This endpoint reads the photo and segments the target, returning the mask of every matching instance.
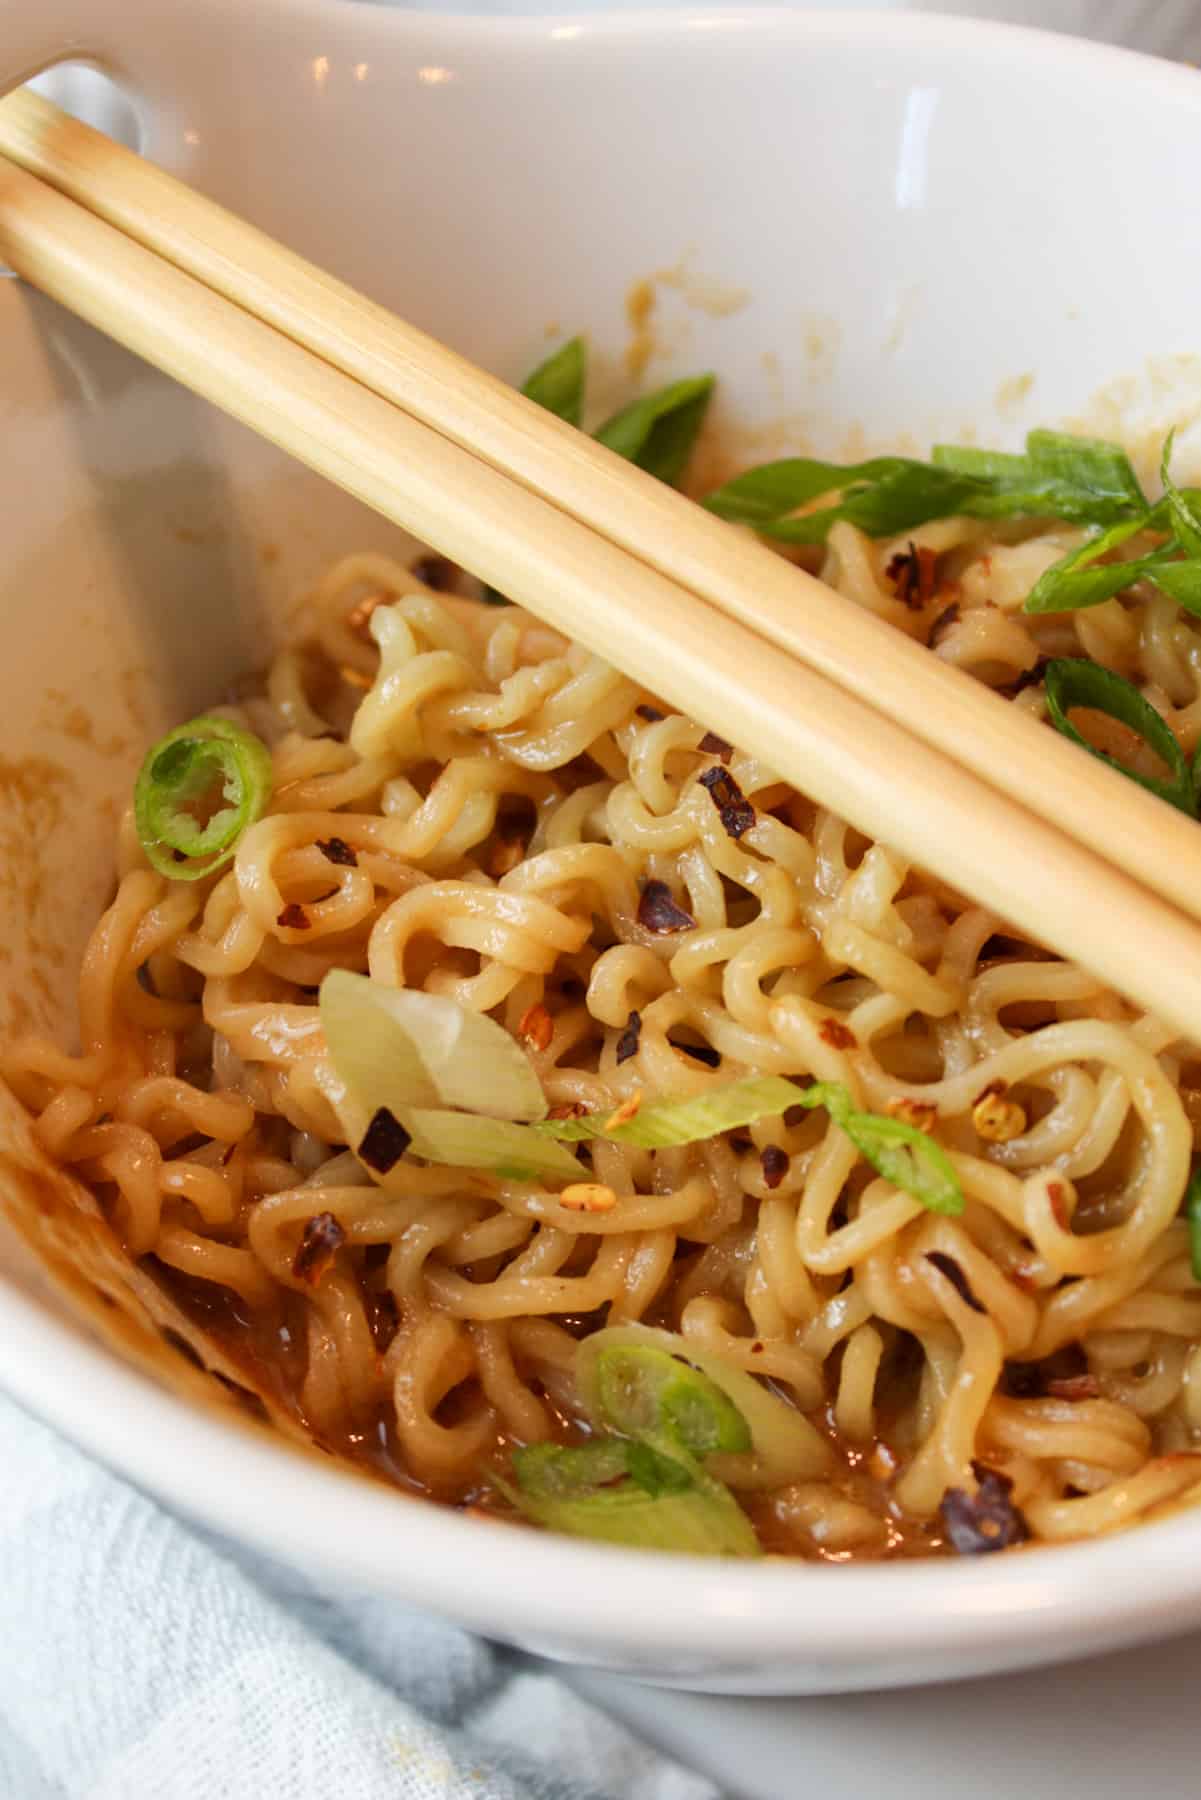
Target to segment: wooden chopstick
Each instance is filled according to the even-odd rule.
[[[1201,919],[1201,831],[1188,820],[888,625],[538,408],[511,389],[137,155],[78,122],[26,89],[0,100],[0,151],[129,235],[461,446],[739,621],[989,782],[1192,915]]]
[[[1201,932],[1175,908],[776,647],[291,340],[16,166],[0,158],[0,255],[31,282],[373,507],[502,590],[520,593],[533,611],[623,668],[681,709],[715,725],[809,794],[1133,998],[1189,1036],[1201,1014]]]

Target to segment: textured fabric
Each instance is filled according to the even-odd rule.
[[[716,1800],[717,1790],[641,1745],[544,1670],[447,1625],[380,1599],[322,1592],[293,1571],[243,1552],[181,1523],[0,1396],[0,1800],[521,1800]]]

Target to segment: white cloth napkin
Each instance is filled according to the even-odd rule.
[[[297,1573],[203,1535],[103,1469],[0,1394],[0,1800],[719,1800],[718,1789],[646,1748],[539,1665],[383,1599],[322,1591]]]

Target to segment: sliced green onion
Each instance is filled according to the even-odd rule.
[[[963,1212],[965,1202],[962,1187],[952,1162],[940,1145],[927,1133],[899,1119],[853,1109],[850,1091],[841,1083],[819,1083],[800,1094],[796,1102],[809,1108],[823,1106],[875,1171],[935,1213],[953,1215]]]
[[[761,1552],[751,1524],[729,1491],[685,1457],[670,1456],[646,1444],[613,1438],[574,1448],[544,1443],[513,1452],[514,1485],[496,1476],[496,1484],[525,1515],[546,1528],[617,1545],[704,1555],[755,1557]]]
[[[1191,1261],[1191,1271],[1195,1280],[1201,1283],[1201,1167],[1193,1172],[1186,1189],[1184,1207],[1189,1230]]]
[[[176,880],[199,880],[230,862],[243,831],[263,814],[272,793],[272,760],[267,746],[255,735],[224,719],[203,715],[173,730],[149,751],[137,776],[134,795],[135,823],[144,852],[155,870]]]
[[[1151,582],[1179,605],[1191,612],[1201,614],[1201,561],[1179,560],[1157,560],[1148,556],[1144,573]]]
[[[1197,817],[1197,791],[1191,770],[1179,742],[1162,717],[1132,683],[1097,664],[1083,658],[1054,660],[1047,665],[1044,678],[1048,712],[1057,730],[1095,757],[1149,790],[1190,816]],[[1079,707],[1089,708],[1108,715],[1138,734],[1171,770],[1171,782],[1142,775],[1088,742],[1068,717],[1072,709]]]
[[[1024,454],[1008,454],[958,446],[936,445],[929,462],[885,456],[846,466],[804,458],[786,459],[749,470],[705,498],[703,505],[723,517],[748,523],[772,538],[797,542],[822,542],[834,522],[847,521],[874,537],[888,536],[957,513],[978,517],[1054,517],[1106,527],[1137,514],[1134,530],[1150,522],[1149,510],[1125,452],[1117,446],[1044,430],[1029,433]],[[795,510],[827,494],[838,496],[836,503],[797,518]]]
[[[538,1077],[522,1046],[496,1021],[446,996],[395,988],[350,971],[332,970],[323,979],[318,997],[321,1022],[334,1071],[369,1115],[384,1106],[396,1114],[408,1107],[460,1107],[496,1120],[529,1121],[544,1118],[548,1107]]]
[[[543,1120],[535,1128],[539,1133],[565,1141],[583,1141],[597,1138],[647,1149],[674,1147],[704,1140],[767,1117],[777,1116],[795,1103],[804,1090],[785,1078],[771,1076],[747,1079],[677,1101],[663,1101],[647,1104],[623,1124],[608,1125],[611,1112],[599,1112],[562,1120]]]
[[[1185,553],[1193,559],[1201,558],[1201,517],[1192,498],[1177,486],[1171,477],[1169,468],[1175,436],[1174,428],[1165,439],[1161,460],[1161,479],[1174,533]]]
[[[638,1418],[652,1417],[663,1380],[658,1365],[614,1360],[615,1353],[652,1352],[675,1363],[682,1371],[681,1379],[697,1372],[728,1398],[738,1424],[716,1409],[705,1418],[710,1390],[698,1386],[690,1396],[676,1389],[675,1426],[697,1434],[697,1446],[707,1437],[719,1439],[710,1453],[719,1457],[712,1470],[733,1487],[768,1487],[822,1475],[832,1465],[831,1447],[803,1415],[749,1374],[676,1333],[640,1325],[607,1327],[584,1338],[576,1354],[576,1383],[581,1405],[597,1429],[608,1429],[620,1416],[630,1429]],[[631,1391],[614,1382],[613,1369],[642,1384]],[[656,1441],[674,1441],[661,1420]],[[734,1446],[746,1442],[742,1431],[749,1433],[749,1455]]]
[[[964,510],[977,517],[1049,516],[1086,523],[1110,524],[1136,513],[1140,518],[1149,510],[1127,455],[1119,446],[1102,441],[1043,429],[1028,433],[1024,455],[984,452],[969,447],[937,446],[931,455],[935,466],[969,476],[985,484],[981,493],[970,497]]]
[[[1098,560],[1147,527],[1145,517],[1120,522],[1090,538],[1046,569],[1026,599],[1024,611],[1037,614],[1080,609],[1100,604],[1122,592],[1177,552],[1174,544],[1160,547],[1140,558],[1105,565]]]
[[[698,1458],[718,1451],[747,1453],[753,1446],[748,1424],[723,1389],[704,1374],[655,1344],[610,1343],[598,1351],[594,1367],[597,1406],[606,1426],[626,1436],[667,1437]]]
[[[925,468],[911,459],[896,457],[877,457],[857,464],[841,465],[816,459],[795,457],[782,459],[752,468],[703,498],[703,506],[726,520],[757,525],[772,524],[812,500],[835,491],[848,493],[863,483],[881,483],[907,469]]]
[[[566,1148],[539,1135],[531,1126],[479,1117],[468,1113],[426,1109],[406,1109],[397,1115],[411,1137],[411,1152],[432,1163],[490,1171],[502,1177],[522,1181],[549,1179],[571,1182],[590,1179],[588,1172]]]
[[[596,440],[666,483],[675,485],[682,476],[704,421],[716,378],[708,374],[681,380],[631,403],[604,423],[595,433]]]
[[[578,427],[582,420],[587,356],[584,338],[576,336],[536,368],[523,385],[521,393],[555,415]]]
[[[955,1214],[963,1210],[963,1191],[948,1156],[930,1135],[902,1121],[852,1109],[849,1091],[836,1082],[803,1086],[781,1076],[746,1079],[684,1100],[652,1102],[623,1123],[609,1126],[607,1114],[600,1112],[574,1119],[542,1121],[533,1127],[534,1132],[569,1142],[598,1138],[649,1149],[679,1146],[700,1141],[787,1111],[791,1106],[825,1107],[876,1171],[935,1211]]]

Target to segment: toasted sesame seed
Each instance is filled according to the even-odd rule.
[[[610,1212],[617,1204],[617,1195],[610,1187],[597,1183],[575,1183],[564,1188],[559,1197],[561,1204],[568,1210],[594,1214]]]
[[[1026,1114],[1021,1106],[993,1092],[981,1098],[973,1108],[972,1121],[978,1136],[988,1142],[1005,1143],[1023,1134],[1027,1127]]]

